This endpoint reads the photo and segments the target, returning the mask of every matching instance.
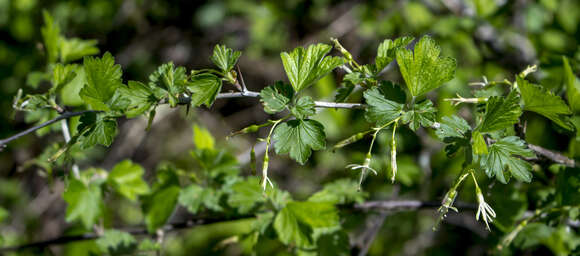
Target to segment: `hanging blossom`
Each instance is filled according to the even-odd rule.
[[[476,220],[479,220],[480,215],[485,223],[488,230],[489,232],[490,230],[489,223],[493,222],[493,218],[495,218],[496,214],[489,204],[486,203],[482,192],[477,183],[474,173],[472,172],[471,174],[474,180],[475,184],[475,188],[477,197],[478,205],[478,209],[476,215]]]
[[[356,170],[361,169],[361,175],[360,177],[358,190],[360,191],[361,189],[362,183],[368,171],[372,172],[375,175],[377,175],[377,171],[370,167],[371,158],[371,154],[367,154],[367,156],[364,161],[363,165],[357,164],[350,164],[346,166],[347,169]]]

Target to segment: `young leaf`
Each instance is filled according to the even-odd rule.
[[[49,91],[50,95],[60,90],[64,86],[73,80],[76,76],[76,71],[79,67],[76,65],[65,65],[58,63],[53,66],[53,75],[51,80],[52,86]]]
[[[212,74],[206,73],[195,75],[191,78],[191,81],[188,85],[189,90],[193,93],[191,96],[191,101],[192,105],[197,106],[204,104],[208,107],[211,107],[221,89],[222,85],[222,80],[218,77]]]
[[[445,82],[451,80],[454,76],[456,65],[455,59],[448,57],[444,58],[439,56],[441,49],[429,36],[423,36],[415,46],[414,52],[403,48],[399,49],[396,54],[401,73],[412,96],[419,96],[439,87]]]
[[[238,182],[231,186],[232,191],[228,199],[228,205],[234,208],[237,208],[238,213],[243,214],[249,213],[252,208],[258,204],[266,201],[267,198],[263,196],[263,192],[262,188],[258,179],[254,177],[251,177],[246,180]]]
[[[326,145],[325,140],[326,135],[325,134],[323,125],[317,121],[308,119],[301,120],[297,119],[282,123],[275,128],[273,138],[276,142],[275,146],[277,154],[282,154],[289,153],[290,157],[299,163],[304,164],[311,154],[311,150],[319,150],[324,149]]]
[[[227,73],[231,71],[235,65],[237,61],[241,55],[241,51],[235,51],[229,48],[224,45],[219,45],[219,44],[214,47],[213,54],[210,59],[217,66],[225,73]]]
[[[365,117],[369,122],[376,123],[377,126],[382,126],[399,117],[403,112],[403,104],[400,102],[404,102],[404,92],[402,92],[398,86],[388,82],[381,83],[378,87],[377,87],[364,91],[364,97],[368,106],[366,110]]]
[[[472,145],[473,153],[478,155],[487,154],[488,154],[488,150],[487,145],[484,139],[482,134],[480,132],[476,131],[477,132],[474,132],[472,136],[473,140]]]
[[[43,38],[44,43],[44,47],[46,51],[48,59],[48,63],[53,63],[57,61],[59,50],[59,42],[61,37],[60,34],[60,29],[57,24],[53,19],[53,18],[47,11],[43,11],[44,25],[41,29],[41,33]]]
[[[62,62],[66,63],[77,60],[86,56],[98,54],[100,50],[96,46],[98,42],[95,40],[82,40],[77,38],[73,38],[69,39],[61,38],[59,47],[60,51],[60,55]]]
[[[149,83],[151,87],[157,87],[161,88],[167,92],[169,103],[171,107],[175,107],[178,102],[178,98],[181,94],[185,92],[187,83],[187,79],[186,70],[184,67],[178,67],[176,68],[172,62],[170,62],[160,66],[156,71],[149,76],[150,83]]]
[[[297,101],[295,105],[291,108],[291,112],[296,118],[301,119],[305,119],[315,114],[315,104],[313,100],[310,96],[304,96]]]
[[[507,97],[495,96],[490,97],[487,102],[486,109],[482,122],[479,125],[478,130],[481,132],[490,132],[510,127],[517,122],[519,118],[522,113],[519,103],[519,98],[515,92],[516,91],[512,91]]]
[[[530,157],[535,157],[533,151],[527,148],[522,140],[515,136],[508,136],[497,141],[489,147],[487,155],[482,155],[480,162],[486,173],[490,178],[495,176],[497,180],[505,184],[508,182],[504,174],[504,170],[509,171],[513,177],[520,181],[530,182],[532,178],[531,168],[532,168],[531,164],[515,156],[532,158]]]
[[[136,81],[129,81],[127,86],[123,86],[119,89],[123,97],[130,101],[125,113],[128,118],[133,118],[143,114],[149,111],[160,101],[163,96],[161,91],[157,88],[153,88],[143,83]]]
[[[274,85],[269,86],[263,89],[260,93],[260,101],[263,103],[264,111],[270,114],[274,114],[279,112],[285,109],[292,99],[294,95],[294,91],[292,87],[288,84],[286,84],[281,81],[277,81]]]
[[[569,117],[572,113],[570,109],[566,104],[559,96],[555,95],[550,91],[539,85],[533,84],[517,75],[517,82],[524,104],[523,110],[535,112],[544,116],[553,121],[563,128],[570,131],[574,131],[574,125],[570,122]]]
[[[196,123],[193,128],[193,140],[194,144],[197,149],[207,149],[214,150],[215,140],[211,134],[207,129],[199,127]]]
[[[109,174],[107,178],[107,182],[112,186],[115,191],[132,201],[136,200],[138,196],[143,195],[149,193],[149,186],[143,179],[144,172],[143,168],[139,165],[134,163],[129,160],[124,160],[116,165]]]
[[[433,107],[433,103],[429,100],[424,101],[413,105],[413,109],[404,113],[401,119],[403,123],[408,124],[411,130],[416,131],[420,126],[427,127],[432,126],[435,121],[436,115],[437,110]]]
[[[66,222],[80,221],[86,229],[91,229],[98,219],[102,216],[104,205],[103,206],[101,187],[97,184],[92,184],[87,185],[77,179],[71,179],[66,189],[63,194],[63,198],[68,204],[66,211]]]
[[[97,239],[96,243],[99,248],[101,252],[106,253],[112,255],[118,255],[131,254],[135,250],[137,246],[137,242],[135,238],[131,234],[124,231],[117,230],[113,229],[107,229],[102,236]]]
[[[565,83],[568,102],[573,111],[580,112],[580,82],[573,72],[568,60],[565,56],[563,56],[564,72]]]
[[[303,202],[289,202],[284,209],[279,212],[274,221],[274,227],[280,240],[285,244],[294,244],[299,247],[303,248],[307,248],[312,246],[314,242],[313,233],[314,229],[323,229],[330,230],[340,227],[339,219],[337,210],[331,203]]]
[[[329,57],[324,55],[329,53],[332,48],[331,46],[324,44],[317,44],[315,45],[311,45],[306,49],[299,47],[295,49],[291,53],[283,52],[282,51],[281,56],[284,68],[291,84],[296,92],[298,92],[320,79],[335,68],[345,63],[344,58],[338,57]]]
[[[463,147],[466,147],[470,145],[471,128],[467,122],[462,118],[454,115],[450,117],[446,116],[442,118],[442,121],[439,128],[435,132],[438,138],[446,144],[445,151],[448,156],[453,156],[457,152]]]
[[[401,37],[394,40],[388,39],[384,40],[378,47],[377,56],[375,60],[375,73],[381,72],[391,61],[395,59],[397,51],[407,46],[414,38],[412,37]]]
[[[82,134],[81,145],[82,148],[88,148],[94,146],[98,144],[105,146],[110,146],[117,132],[117,127],[116,120],[112,119],[101,114],[93,113],[88,113],[80,117],[80,122],[77,128],[79,133],[84,132]]]
[[[117,89],[123,86],[121,78],[122,72],[120,65],[115,65],[113,56],[107,52],[101,58],[85,57],[83,63],[86,79],[86,83],[79,93],[80,97],[95,110],[109,111],[112,104],[113,104],[112,100]]]
[[[178,201],[180,205],[185,206],[187,210],[193,214],[197,214],[201,207],[202,206],[217,212],[224,210],[219,204],[220,198],[222,194],[222,191],[217,191],[212,188],[204,188],[196,184],[192,184],[182,190],[179,194]]]

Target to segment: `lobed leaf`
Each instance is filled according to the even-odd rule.
[[[125,197],[132,201],[136,200],[138,196],[148,194],[150,191],[148,184],[144,181],[143,177],[144,173],[144,169],[138,164],[136,164],[129,160],[125,160],[117,164],[116,164],[110,172],[107,178],[107,182],[112,185],[113,189],[120,194]]]
[[[486,110],[482,121],[478,126],[477,130],[481,132],[490,132],[503,129],[510,127],[517,122],[522,113],[521,108],[519,104],[519,98],[515,92],[513,91],[505,97],[497,96],[493,96],[489,98],[486,105]]]
[[[424,127],[428,127],[432,126],[435,121],[436,115],[437,110],[433,107],[433,103],[429,100],[424,101],[413,105],[413,109],[410,110],[403,113],[401,120],[403,123],[408,124],[411,130],[416,131],[419,127],[423,126]]]
[[[122,72],[120,65],[116,65],[113,56],[107,52],[101,58],[85,57],[83,62],[84,72],[85,70],[86,83],[79,93],[80,96],[93,110],[110,111],[113,104],[114,95],[117,90],[123,86],[121,78]]]
[[[317,44],[315,45],[310,45],[306,50],[302,47],[295,48],[291,53],[283,52],[282,51],[281,56],[284,68],[291,84],[296,92],[298,92],[315,82],[337,67],[345,63],[344,59],[340,57],[332,57],[326,56],[332,48],[330,45],[322,44]]]
[[[292,99],[294,95],[294,91],[291,85],[283,83],[282,81],[278,81],[274,84],[264,88],[260,93],[260,101],[263,103],[264,111],[270,114],[274,114],[279,112],[285,109]]]
[[[186,87],[188,84],[186,70],[184,67],[175,67],[173,63],[169,62],[160,66],[156,71],[152,73],[149,77],[149,84],[151,88],[158,87],[166,91],[169,101],[170,107],[174,107],[179,103],[178,99],[180,95],[186,91]]]
[[[369,122],[374,123],[378,126],[382,126],[399,117],[403,113],[404,93],[398,86],[389,82],[379,84],[381,85],[365,91],[363,95],[368,105],[365,113],[365,117]]]
[[[302,120],[298,119],[296,120],[292,120],[278,125],[274,131],[273,139],[276,141],[275,148],[277,154],[284,154],[289,153],[290,157],[299,163],[304,164],[311,154],[312,150],[319,150],[324,149],[326,145],[325,138],[324,126],[316,120],[306,119]]]
[[[455,59],[448,57],[444,58],[439,56],[441,51],[439,46],[428,36],[423,36],[415,46],[414,52],[403,48],[399,49],[396,54],[396,58],[400,68],[400,71],[412,96],[420,96],[430,91],[439,87],[445,82],[449,81],[454,77],[456,65]]]
[[[211,107],[221,89],[222,85],[222,80],[218,77],[212,74],[205,73],[194,75],[191,79],[191,81],[188,85],[189,90],[193,93],[191,96],[191,104],[195,106],[199,106],[205,104],[207,107]]]
[[[386,66],[396,58],[396,54],[399,49],[404,49],[410,42],[415,39],[412,37],[401,37],[394,40],[388,39],[384,40],[379,46],[377,52],[377,56],[375,60],[375,72],[378,73],[382,71]]]
[[[224,45],[219,45],[219,44],[214,47],[213,54],[210,58],[213,63],[217,66],[225,73],[230,72],[233,68],[241,55],[241,51],[235,51],[229,48]]]
[[[70,181],[66,189],[63,194],[63,198],[67,204],[66,215],[66,221],[69,222],[80,221],[86,229],[91,229],[98,219],[102,216],[104,207],[102,199],[102,192],[101,188],[98,184],[92,183],[87,185],[80,180],[72,178]]]
[[[521,139],[515,136],[509,136],[500,139],[490,146],[486,155],[482,155],[480,162],[486,173],[490,178],[495,176],[497,180],[502,183],[506,184],[508,180],[504,175],[504,171],[508,171],[515,178],[520,181],[531,182],[532,177],[531,168],[532,168],[531,164],[517,157],[526,157],[530,158],[535,157],[533,151],[527,148]]]
[[[305,96],[298,99],[298,100],[290,110],[291,110],[291,112],[296,118],[301,119],[305,119],[315,114],[315,103],[311,97],[309,96]]]
[[[574,131],[575,127],[570,121],[569,116],[572,112],[566,103],[558,96],[553,94],[553,93],[542,86],[530,83],[526,80],[519,76],[517,76],[517,82],[520,93],[524,103],[523,110],[535,112],[546,117],[565,129],[570,131]]]

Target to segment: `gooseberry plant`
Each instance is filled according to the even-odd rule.
[[[242,54],[223,45],[215,46],[211,60],[217,68],[191,70],[168,63],[162,65],[150,75],[148,81],[123,81],[121,68],[110,53],[95,57],[99,53],[95,41],[64,37],[48,13],[44,13],[45,25],[41,30],[48,64],[45,71],[34,73],[31,85],[47,80],[51,86],[45,93],[25,94],[20,90],[14,100],[14,109],[26,112],[26,121],[38,123],[35,127],[0,142],[2,146],[33,131],[42,136],[51,130],[63,132],[65,143],[49,146],[38,161],[50,181],[54,178],[52,166],[67,166],[72,171],[62,177],[67,185],[62,197],[67,203],[66,220],[93,232],[100,253],[125,254],[140,250],[159,250],[164,233],[173,229],[242,218],[253,218],[252,231],[235,239],[249,252],[256,251],[262,239],[276,239],[297,254],[350,255],[348,235],[342,227],[340,208],[365,208],[364,182],[369,173],[388,172],[389,182],[397,183],[397,130],[432,130],[445,146],[445,153],[450,157],[462,157],[461,171],[443,196],[436,225],[452,210],[459,211],[454,205],[463,183],[473,181],[477,203],[475,219],[482,219],[489,231],[494,218],[505,218],[488,203],[479,182],[486,177],[505,184],[512,181],[530,183],[540,170],[534,167],[541,158],[555,163],[551,168],[557,172],[557,187],[548,195],[554,199],[538,204],[536,210],[509,226],[497,225],[507,235],[498,244],[499,249],[507,247],[530,222],[547,219],[574,219],[578,215],[580,192],[575,160],[526,142],[524,112],[534,112],[550,120],[564,132],[574,132],[576,128],[569,118],[580,109],[580,87],[568,62],[564,57],[568,104],[560,97],[542,86],[529,81],[528,76],[537,70],[535,66],[528,67],[511,80],[473,82],[474,96],[446,99],[453,104],[475,104],[469,120],[457,115],[437,117],[437,108],[427,95],[454,78],[457,61],[441,55],[441,49],[431,37],[387,39],[379,45],[374,63],[361,64],[334,38],[331,45],[319,43],[281,53],[281,61],[289,82],[278,81],[256,93],[247,89],[236,63]],[[155,172],[155,181],[150,185],[144,180],[144,168],[128,159],[107,170],[93,167],[80,171],[75,163],[83,149],[111,145],[117,133],[117,119],[146,117],[150,126],[160,105],[167,104],[172,108],[212,107],[215,100],[235,97],[258,97],[266,113],[281,117],[233,132],[231,137],[267,129],[267,137],[258,139],[266,143],[260,177],[243,177],[236,159],[228,152],[215,146],[215,138],[205,129],[194,125],[194,148],[191,153],[197,172],[179,169],[170,164],[161,165]],[[278,188],[268,176],[271,147],[279,157],[286,154],[300,164],[306,164],[313,151],[324,150],[327,146],[324,124],[312,118],[319,108],[363,109],[369,128],[336,143],[331,149],[339,150],[370,136],[370,143],[363,162],[350,164],[345,167],[360,172],[358,183],[345,178],[328,184],[304,201],[294,200],[289,193]],[[143,231],[124,231],[102,222],[107,207],[104,200],[113,195],[141,204],[145,227]],[[334,102],[317,101],[303,92],[337,68],[345,73]],[[373,147],[381,131],[389,134],[389,170],[372,168]],[[199,219],[180,225],[167,222],[179,204]],[[384,80],[382,74],[388,67],[397,65],[404,84]],[[348,103],[349,96],[361,91],[365,102]],[[159,239],[135,239],[138,234],[148,234]],[[221,92],[224,85],[233,86],[237,91]],[[252,168],[256,168],[256,153],[251,150]],[[570,252],[576,247],[571,240],[567,245]],[[333,48],[339,55],[330,57]],[[10,247],[3,250],[18,249],[22,247]]]

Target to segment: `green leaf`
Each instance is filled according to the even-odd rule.
[[[513,177],[520,181],[531,182],[532,176],[531,170],[532,168],[531,164],[517,157],[525,157],[530,158],[535,157],[533,151],[527,148],[521,139],[515,136],[508,136],[500,139],[490,146],[487,155],[482,155],[480,163],[485,170],[486,174],[491,178],[495,176],[497,180],[505,184],[506,184],[508,179],[504,175],[504,171],[509,171]]]
[[[187,79],[186,70],[184,67],[178,67],[176,68],[172,62],[170,62],[160,66],[156,71],[149,76],[149,83],[151,87],[157,87],[161,88],[167,92],[169,103],[171,107],[175,107],[178,103],[178,99],[180,95],[186,91],[186,86],[188,83]]]
[[[400,116],[403,112],[404,94],[398,86],[389,82],[385,82],[380,84],[380,85],[364,92],[364,97],[368,106],[366,109],[365,118],[370,122],[374,123],[378,126],[382,126],[392,121]]]
[[[76,130],[80,133],[82,132],[81,147],[84,148],[88,148],[94,146],[98,144],[105,146],[110,146],[117,132],[117,127],[116,120],[101,114],[93,113],[87,113],[80,117],[80,122]]]
[[[59,51],[60,31],[58,24],[54,21],[52,16],[47,11],[43,11],[44,25],[41,29],[41,33],[43,38],[44,43],[44,47],[47,53],[48,63],[53,63],[57,61]]]
[[[314,202],[326,202],[334,204],[338,204],[359,203],[363,202],[368,195],[367,193],[359,191],[358,188],[358,184],[356,181],[349,179],[340,179],[324,185],[323,189],[317,192],[310,197],[307,201]]]
[[[471,128],[468,123],[464,119],[454,115],[450,117],[448,116],[443,117],[439,127],[435,133],[439,139],[443,141],[446,144],[445,149],[447,155],[452,156],[462,148],[470,145]]]
[[[179,204],[187,208],[188,211],[196,215],[200,210],[202,205],[211,210],[218,212],[223,210],[219,203],[222,193],[221,191],[217,191],[212,188],[204,188],[196,184],[192,184],[180,191],[178,200]]]
[[[564,72],[564,76],[566,88],[566,95],[570,106],[573,111],[580,114],[580,82],[573,72],[568,60],[565,56],[563,56]]]
[[[311,97],[309,96],[303,96],[305,97],[301,97],[291,109],[291,112],[296,118],[301,119],[305,119],[315,114],[316,113],[315,108],[315,103]]]
[[[569,117],[572,113],[570,109],[561,98],[545,88],[539,85],[533,84],[517,75],[517,82],[524,104],[523,110],[535,112],[546,117],[567,130],[574,131],[574,125],[570,122]]]
[[[281,81],[277,81],[274,85],[271,85],[263,89],[260,93],[260,101],[263,103],[264,111],[270,114],[274,114],[279,112],[285,109],[292,99],[294,95],[294,91],[292,87],[288,84],[286,84]]]
[[[325,138],[324,126],[317,121],[308,119],[302,120],[292,120],[278,125],[274,131],[273,139],[276,141],[275,148],[277,154],[282,154],[289,153],[290,157],[299,163],[304,164],[311,154],[311,150],[320,150],[324,149],[326,145]]]
[[[104,207],[102,199],[102,193],[100,185],[92,183],[88,185],[84,184],[82,181],[73,178],[70,181],[66,189],[63,194],[63,198],[68,205],[66,211],[66,221],[71,222],[80,221],[86,229],[91,229],[98,219],[102,216]]]
[[[401,120],[406,124],[408,124],[411,130],[416,131],[420,126],[427,127],[432,126],[436,118],[436,114],[437,110],[433,107],[433,103],[429,100],[424,101],[413,105],[413,109],[404,113]]]
[[[147,183],[143,180],[144,169],[139,165],[134,163],[129,160],[124,160],[116,165],[109,174],[107,178],[107,182],[112,185],[115,191],[127,198],[135,202],[138,196],[143,195],[149,193],[149,187]]]
[[[53,74],[51,82],[52,82],[52,86],[49,92],[52,94],[53,93],[57,92],[64,86],[73,80],[76,76],[76,72],[74,72],[78,69],[78,65],[65,65],[58,63],[53,66]]]
[[[197,106],[204,104],[208,107],[211,107],[222,87],[222,82],[220,78],[212,74],[205,73],[194,75],[191,79],[191,81],[188,85],[189,90],[193,93],[191,96],[191,101],[192,105]]]
[[[72,106],[78,106],[83,105],[83,101],[79,94],[81,89],[83,88],[86,83],[86,77],[84,69],[82,66],[78,66],[75,71],[75,77],[69,82],[63,85],[60,91],[60,98],[63,105]]]
[[[331,203],[304,202],[289,202],[277,215],[274,221],[274,227],[281,242],[287,245],[293,244],[301,248],[305,248],[312,247],[314,241],[313,236],[314,229],[322,229],[329,230],[338,228],[340,224],[337,210]]]
[[[519,98],[513,90],[509,95],[505,97],[497,96],[493,96],[488,99],[486,106],[486,110],[482,121],[479,125],[478,130],[481,132],[490,132],[510,127],[517,122],[522,113],[519,103]]]
[[[149,233],[153,233],[159,228],[163,226],[167,221],[173,212],[177,203],[177,199],[180,193],[180,188],[176,185],[169,185],[159,189],[154,190],[152,194],[144,201],[144,208],[145,222]]]
[[[335,102],[345,102],[352,93],[354,91],[355,85],[348,83],[346,84],[344,84],[344,86],[338,88],[335,97]]]
[[[455,59],[448,57],[444,58],[439,56],[441,49],[429,36],[423,36],[414,47],[414,52],[403,48],[399,49],[396,54],[397,61],[402,75],[412,96],[419,96],[439,87],[444,83],[450,80],[454,77],[456,65]]]
[[[228,199],[228,205],[234,208],[237,208],[238,213],[242,214],[246,214],[250,212],[257,204],[262,203],[266,201],[266,197],[263,195],[263,191],[258,178],[251,177],[246,180],[238,182],[231,187],[232,191]]]
[[[112,229],[108,229],[104,231],[103,235],[96,240],[97,245],[102,252],[111,255],[124,255],[133,253],[137,246],[137,241],[130,233],[118,230]]]
[[[193,142],[197,149],[207,149],[214,150],[215,140],[211,134],[207,129],[199,127],[197,124],[193,126]]]
[[[125,113],[128,118],[133,118],[143,114],[151,110],[161,99],[162,95],[160,91],[145,84],[137,81],[129,81],[127,86],[123,86],[119,89],[123,97],[130,101]]]
[[[109,111],[112,104],[113,97],[118,88],[123,87],[121,77],[122,73],[120,65],[116,65],[113,56],[107,52],[101,58],[85,57],[83,63],[86,79],[86,83],[79,93],[80,97],[95,110]]]
[[[318,44],[314,45],[310,45],[306,50],[302,47],[295,48],[291,53],[283,52],[281,54],[283,65],[290,82],[296,92],[298,92],[312,84],[340,65],[344,64],[344,59],[340,57],[332,57],[326,56],[332,48],[331,46],[324,44]]]
[[[237,61],[241,55],[241,51],[235,51],[229,48],[224,45],[219,45],[219,44],[214,47],[213,54],[210,59],[217,66],[225,73],[227,73],[231,71],[235,65]]]
[[[60,55],[62,62],[66,63],[80,59],[86,56],[98,54],[100,50],[96,46],[98,41],[94,40],[82,40],[78,38],[73,38],[69,39],[61,38],[59,47],[60,51]]]
[[[487,144],[486,143],[481,133],[477,131],[475,131],[472,136],[473,141],[472,145],[473,153],[478,155],[487,154],[488,154]]]
[[[377,56],[375,60],[375,71],[376,73],[380,72],[391,62],[396,58],[396,53],[399,49],[403,49],[415,38],[411,37],[401,37],[394,40],[388,39],[384,40],[378,47]]]

